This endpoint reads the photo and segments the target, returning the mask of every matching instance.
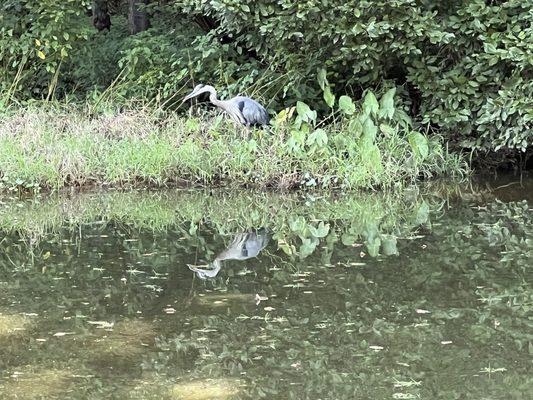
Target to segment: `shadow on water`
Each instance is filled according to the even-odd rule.
[[[107,192],[26,199],[0,198],[0,399],[232,399],[236,398],[323,399],[352,399],[471,398],[524,399],[531,395],[533,342],[531,330],[533,243],[532,180],[503,181],[462,184],[439,182],[393,194],[378,193],[318,195],[187,191],[145,192]]]

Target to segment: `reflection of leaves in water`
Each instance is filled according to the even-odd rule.
[[[462,395],[521,399],[528,392],[533,382],[528,372],[528,361],[520,353],[531,339],[527,319],[531,301],[531,286],[524,284],[523,265],[507,263],[508,273],[504,278],[496,271],[493,256],[495,243],[500,243],[505,252],[496,259],[513,260],[527,258],[531,269],[531,254],[519,246],[531,240],[530,219],[522,217],[526,208],[516,208],[511,204],[475,214],[465,207],[466,220],[453,214],[439,221],[427,243],[433,249],[429,252],[418,250],[411,256],[409,265],[403,265],[402,285],[398,285],[395,265],[388,269],[389,276],[381,276],[371,268],[353,282],[336,280],[334,275],[325,272],[313,277],[315,282],[323,280],[342,293],[340,305],[335,303],[335,297],[329,292],[322,298],[314,283],[314,294],[295,290],[296,285],[286,285],[297,300],[285,305],[287,313],[278,305],[272,315],[259,319],[243,316],[237,320],[220,316],[210,318],[208,324],[213,331],[199,347],[198,370],[215,369],[231,374],[243,369],[250,374],[268,370],[270,375],[279,376],[275,383],[265,380],[255,381],[251,388],[251,397],[318,398],[326,393],[330,398],[377,397],[423,397],[438,393],[440,398],[455,398]],[[500,380],[487,387],[485,380],[472,378],[492,365],[515,365],[513,370],[498,368],[505,376],[505,383]],[[493,236],[463,236],[467,226],[488,231],[504,232],[497,241]],[[471,256],[480,253],[490,261],[471,268]],[[498,295],[479,303],[477,296],[485,290]],[[384,246],[392,253],[397,243],[387,236]],[[301,267],[298,274],[317,272],[318,266]],[[291,276],[277,271],[276,279],[286,283]],[[502,230],[501,225],[514,225],[516,219],[520,223],[512,229]],[[444,383],[442,375],[453,376],[456,381]],[[502,221],[489,221],[503,212]],[[368,283],[379,279],[379,286]],[[509,286],[500,289],[499,281]],[[427,375],[419,371],[436,371]],[[258,324],[262,333],[256,335]],[[419,283],[415,277],[425,277]],[[278,349],[286,349],[281,356]]]
[[[429,215],[430,211],[429,205],[424,201],[422,201],[422,202],[418,207],[416,211],[416,215],[414,223],[417,225],[421,225],[427,223],[429,219]]]
[[[319,242],[318,238],[313,237],[311,238],[302,238],[302,243],[299,249],[299,254],[301,258],[305,258],[312,254],[315,250]]]
[[[87,227],[83,226],[84,221],[101,221],[90,228],[108,230],[110,226],[152,230],[156,232],[176,231],[175,244],[177,248],[190,249],[193,244],[198,247],[201,255],[209,259],[216,250],[210,242],[205,240],[203,230],[206,222],[221,235],[237,234],[258,227],[270,228],[275,234],[275,239],[283,239],[282,247],[285,252],[303,258],[313,253],[323,239],[333,231],[342,238],[342,242],[348,246],[359,240],[367,245],[369,254],[376,255],[381,251],[381,235],[400,235],[428,222],[431,207],[426,200],[409,192],[404,196],[400,194],[350,194],[338,199],[312,198],[303,201],[296,195],[281,196],[273,194],[259,193],[252,195],[230,192],[220,192],[215,195],[186,191],[169,191],[156,193],[114,193],[84,194],[71,198],[53,197],[25,202],[9,200],[0,206],[0,226],[5,230],[19,233],[45,259],[46,252],[36,246],[52,233],[65,229],[70,230],[77,243],[85,239]]]
[[[116,193],[106,200],[89,197],[97,211],[75,198],[60,213],[47,203],[27,213],[60,217],[48,225],[31,245],[35,254],[50,255],[31,258],[17,233],[30,232],[31,227],[1,215],[0,222],[12,226],[0,245],[0,303],[3,315],[38,314],[20,335],[0,336],[3,386],[9,375],[31,363],[34,371],[59,370],[69,361],[76,367],[65,376],[81,375],[94,378],[76,378],[71,398],[172,399],[173,389],[187,387],[188,382],[213,383],[241,378],[247,385],[237,384],[243,398],[408,398],[526,398],[533,383],[530,372],[531,320],[532,217],[529,203],[488,203],[486,209],[472,208],[470,203],[456,204],[435,217],[433,198],[350,197],[336,201],[315,200],[306,205],[294,197],[216,198],[220,203],[190,194],[181,199],[149,195],[151,201]],[[216,281],[195,281],[185,264],[201,259],[210,260],[230,243],[235,234],[257,226],[272,226],[277,244],[295,250],[288,257],[274,245],[254,260],[229,262]],[[401,257],[358,258],[363,241],[383,255],[400,253]],[[52,337],[54,332],[74,332],[63,337]],[[133,207],[133,202],[143,205],[146,214]],[[88,321],[107,321],[100,328]],[[417,232],[422,223],[424,236]],[[247,220],[250,209],[256,214]],[[197,229],[191,234],[191,221]],[[240,274],[246,269],[254,274]]]
[[[397,255],[398,254],[397,245],[397,239],[395,236],[391,235],[383,235],[382,238],[383,250],[383,254],[387,256],[393,255]]]

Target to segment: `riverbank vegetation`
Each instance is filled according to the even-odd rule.
[[[55,188],[84,182],[121,184],[141,181],[160,184],[181,181],[209,184],[226,180],[239,183],[281,187],[310,186],[375,187],[424,176],[463,173],[463,165],[446,153],[465,154],[475,165],[483,160],[496,167],[525,167],[533,144],[532,116],[533,102],[530,8],[524,3],[509,1],[442,4],[436,1],[310,1],[306,2],[209,0],[165,1],[116,0],[45,2],[14,0],[0,5],[0,92],[1,136],[8,141],[0,171],[6,186]],[[196,82],[211,83],[224,98],[243,93],[262,101],[279,123],[271,132],[253,133],[251,142],[243,140],[241,134],[215,116],[186,120],[177,104]],[[97,134],[91,144],[83,127],[102,133],[110,119],[128,121],[129,134],[120,141]],[[32,121],[35,139],[6,127],[21,119]],[[67,112],[49,104],[36,106],[34,100],[65,104],[74,110]],[[71,137],[52,124],[68,125]],[[365,126],[366,116],[371,115],[372,127]],[[105,110],[104,104],[114,104],[114,111]],[[363,146],[359,137],[372,136]],[[131,103],[144,104],[142,113]],[[385,99],[383,104],[373,104],[374,98]],[[154,105],[146,118],[146,104]],[[290,118],[292,106],[298,111]],[[72,133],[78,123],[80,132]],[[78,152],[71,158],[73,146]]]
[[[413,130],[409,119],[401,110],[394,110],[392,92],[382,97],[380,105],[371,91],[359,110],[348,96],[341,98],[340,107],[333,110],[328,121],[318,121],[316,112],[302,102],[279,113],[271,127],[250,132],[219,116],[213,117],[205,115],[185,117],[151,108],[141,108],[119,111],[108,109],[91,117],[89,111],[71,106],[49,105],[19,109],[0,118],[0,187],[6,190],[22,190],[59,189],[65,186],[124,186],[209,185],[234,184],[266,188],[283,189],[307,187],[316,188],[341,188],[345,189],[391,187],[411,182],[420,177],[466,174],[468,170],[461,156],[449,153],[439,136],[429,136]]]

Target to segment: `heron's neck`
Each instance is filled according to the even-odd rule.
[[[209,88],[206,88],[210,94],[209,98],[212,103],[217,106],[221,106],[221,101],[217,98],[217,94],[216,90],[212,87],[207,87]]]
[[[215,259],[212,263],[214,267],[210,272],[209,270],[209,276],[211,277],[215,277],[219,272],[222,266],[221,260]]]

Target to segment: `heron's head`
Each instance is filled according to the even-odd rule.
[[[203,84],[199,84],[195,86],[192,92],[183,99],[182,102],[184,102],[204,92],[202,89],[203,89],[207,86]]]
[[[203,280],[216,277],[219,272],[221,268],[221,264],[219,260],[215,259],[212,263],[206,265],[202,265],[194,266],[196,265],[187,264],[190,270],[196,273],[197,277]]]

